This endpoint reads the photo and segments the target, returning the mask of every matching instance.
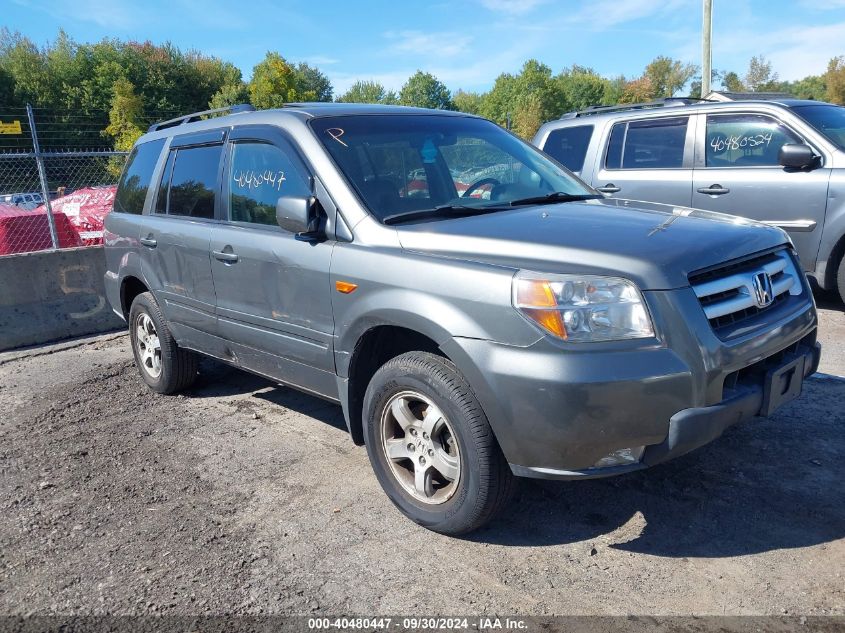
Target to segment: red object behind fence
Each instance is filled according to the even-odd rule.
[[[86,246],[103,244],[103,224],[105,216],[111,211],[117,186],[108,186],[106,187],[86,188],[77,190],[71,194],[56,199],[51,202],[51,207],[55,215],[63,213],[73,226],[82,244]],[[36,210],[44,210],[43,205]]]
[[[52,248],[52,244],[47,215],[43,207],[33,210],[26,210],[15,206],[0,204],[0,255],[5,255],[43,250]],[[54,216],[60,248],[82,246],[82,242],[67,216],[61,213],[55,213]]]

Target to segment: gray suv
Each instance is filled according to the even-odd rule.
[[[596,107],[566,115],[542,126],[532,142],[600,191],[612,197],[665,203],[734,214],[783,228],[789,233],[805,270],[822,288],[836,290],[845,299],[845,108],[826,103],[790,99],[713,102],[677,98],[634,106]]]
[[[685,453],[711,441],[739,420],[766,414],[800,394],[803,379],[816,370],[819,358],[815,304],[788,237],[778,228],[710,212],[605,199],[538,150],[485,119],[456,113],[397,107],[344,104],[295,104],[261,112],[245,107],[215,118],[191,115],[152,126],[133,148],[105,224],[106,288],[113,310],[128,322],[133,352],[143,380],[158,393],[174,393],[194,381],[200,353],[340,404],[353,442],[365,445],[377,479],[394,504],[412,520],[441,533],[458,534],[480,527],[506,504],[515,476],[578,480],[635,471]]]

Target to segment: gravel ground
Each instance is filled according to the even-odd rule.
[[[711,446],[651,470],[611,479],[568,483],[524,482],[509,514],[467,539],[446,538],[418,527],[399,515],[376,484],[363,449],[351,445],[338,407],[212,362],[203,362],[200,383],[184,396],[163,397],[151,393],[138,377],[125,336],[0,355],[0,467],[2,471],[0,539],[0,614],[218,614],[222,613],[419,614],[845,614],[845,377],[845,312],[831,300],[822,298],[823,374],[808,380],[803,396],[768,420],[758,419],[732,429]]]

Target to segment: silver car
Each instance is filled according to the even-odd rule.
[[[442,533],[459,534],[482,526],[506,504],[515,476],[560,479],[600,477],[639,470],[683,454],[717,438],[728,426],[756,415],[766,415],[801,394],[803,380],[818,367],[817,318],[811,292],[786,235],[780,229],[721,214],[603,198],[541,152],[487,120],[463,114],[398,107],[345,104],[295,104],[276,110],[240,112],[201,121],[201,113],[154,125],[133,148],[105,224],[106,292],[114,311],[127,321],[139,374],[151,389],[166,394],[191,387],[200,353],[340,404],[353,442],[365,445],[376,477],[394,504],[415,522]]]
[[[615,198],[649,201],[735,214],[787,230],[805,270],[822,288],[837,290],[845,301],[845,108],[826,103],[790,99],[713,102],[669,99],[660,102],[618,107],[596,107],[566,115],[542,126],[532,142],[601,192]]]

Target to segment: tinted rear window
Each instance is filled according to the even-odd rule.
[[[688,116],[663,119],[651,119],[617,124],[613,126],[606,156],[606,168],[611,169],[654,169],[679,168],[683,166],[683,160],[688,121]]]
[[[543,148],[544,151],[573,172],[581,172],[593,131],[593,125],[587,125],[558,129],[550,133]]]
[[[160,139],[138,145],[132,150],[118,185],[114,203],[114,211],[136,214],[141,214],[148,189],[150,185],[155,167],[164,145],[164,139]]]

